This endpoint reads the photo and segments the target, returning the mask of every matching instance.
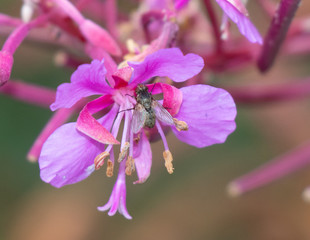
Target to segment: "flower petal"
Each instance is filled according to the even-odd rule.
[[[178,113],[179,110],[183,99],[182,93],[179,89],[168,84],[162,83],[156,83],[154,84],[147,85],[147,86],[150,92],[153,94],[163,93],[163,102],[162,104],[165,109],[173,116]],[[161,88],[161,91],[158,91],[159,88]]]
[[[151,167],[152,163],[152,153],[150,144],[148,139],[143,131],[141,131],[141,137],[138,143],[134,145],[134,151],[133,156],[135,160],[135,165],[137,172],[137,173],[139,180],[133,183],[142,183],[146,181],[150,174]]]
[[[175,0],[175,4],[174,2],[175,8],[177,10],[179,10],[186,6],[188,4],[189,0]]]
[[[39,158],[40,174],[42,180],[58,188],[63,186],[81,181],[90,175],[94,170],[94,160],[97,155],[104,151],[104,145],[88,137],[76,129],[76,123],[68,123],[56,129],[54,133],[48,138],[44,144]],[[105,116],[98,120],[103,125],[109,130],[111,127],[118,108],[113,107]]]
[[[93,140],[81,133],[76,128],[76,123],[68,123],[58,128],[46,141],[43,146],[39,160],[40,174],[42,180],[58,188],[68,184],[72,184],[81,181],[90,175],[94,170],[94,158],[100,153],[104,151],[104,145]]]
[[[183,101],[179,112],[175,117],[182,121],[184,121],[188,124],[189,130],[180,132],[175,128],[172,129],[178,139],[191,145],[198,147],[204,147],[218,143],[223,143],[229,134],[235,130],[236,125],[234,120],[236,116],[236,107],[234,102],[229,93],[222,89],[204,85],[196,85],[192,86],[186,87],[180,89],[183,94]]]
[[[262,38],[260,34],[256,28],[252,23],[248,17],[242,12],[235,6],[230,3],[230,1],[226,0],[216,0],[222,9],[229,17],[232,21],[236,23],[239,29],[240,33],[246,37],[250,42],[262,44],[263,42]]]
[[[84,97],[98,94],[107,93],[111,91],[110,87],[106,81],[105,77],[106,71],[103,60],[101,61],[97,60],[93,60],[90,64],[86,64],[80,65],[76,71],[72,74],[71,79],[71,83],[65,83],[60,85],[57,89],[56,98],[55,102],[51,106],[51,110],[54,111],[60,108],[69,108],[75,104],[79,100]]]
[[[92,21],[87,19],[80,25],[80,29],[82,33],[86,38],[86,39],[94,45],[100,48],[102,48],[111,54],[116,56],[120,56],[121,54],[121,50],[117,43],[109,33],[109,32],[104,29],[103,28]]]
[[[202,58],[195,54],[188,54],[184,56],[180,49],[176,48],[171,48],[167,49],[162,49],[157,51],[152,54],[148,55],[142,63],[128,62],[128,65],[134,68],[131,83],[136,85],[140,83],[144,82],[153,77],[158,76],[162,77],[166,76],[170,78],[176,82],[182,82],[196,75],[201,71],[204,66],[204,62]]]
[[[85,134],[95,140],[104,144],[119,144],[119,143],[110,132],[95,119],[92,115],[93,114],[99,111],[112,104],[114,102],[113,101],[109,95],[105,95],[87,104],[81,111],[77,120],[77,124],[76,126],[79,131]],[[115,114],[114,118],[117,115]]]

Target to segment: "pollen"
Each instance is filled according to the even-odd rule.
[[[113,172],[114,166],[113,162],[109,159],[107,163],[107,168],[106,173],[107,177],[112,177],[113,176]]]
[[[141,132],[138,133],[136,138],[134,138],[134,142],[137,143],[140,141],[141,136]]]
[[[120,162],[124,160],[128,152],[128,151],[130,144],[129,142],[125,142],[124,146],[121,151],[119,155],[118,162]]]
[[[134,159],[130,156],[129,156],[126,161],[126,168],[125,173],[126,171],[126,175],[130,176],[131,175],[133,171],[135,171]]]
[[[107,157],[110,155],[109,152],[103,152],[99,154],[99,156],[98,154],[94,160],[95,168],[97,170],[98,170],[103,166],[104,162],[104,161],[106,158]]]
[[[171,152],[169,150],[165,150],[163,153],[163,155],[165,162],[165,166],[169,174],[172,174],[174,169],[173,167],[172,160],[173,162],[173,158]]]
[[[177,128],[178,131],[186,131],[188,130],[188,126],[186,122],[182,121],[180,121],[176,118],[173,118],[174,123],[176,128]]]

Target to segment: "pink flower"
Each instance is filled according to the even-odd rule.
[[[56,26],[58,30],[61,29],[64,36],[62,41],[54,41],[55,44],[63,44],[67,46],[76,46],[80,51],[82,46],[84,52],[91,56],[89,48],[93,48],[93,52],[102,52],[117,56],[121,55],[121,50],[114,38],[104,29],[91,20],[84,17],[78,9],[70,2],[66,0],[39,1],[25,0],[21,10],[23,22],[18,19],[13,18],[0,14],[0,25],[11,26],[16,27],[6,40],[0,52],[0,86],[5,84],[9,80],[14,60],[13,55],[31,30],[39,28],[43,31],[38,34],[43,39],[49,39],[43,29],[52,26]],[[39,15],[32,19],[31,20],[34,9],[38,8]],[[50,38],[54,39],[51,35]],[[47,40],[41,40],[47,42]]]
[[[119,162],[118,176],[110,198],[107,204],[97,209],[101,211],[109,210],[108,215],[114,215],[117,210],[127,218],[131,218],[126,207],[126,174],[131,176],[133,169],[137,170],[138,180],[134,183],[142,183],[146,181],[150,174],[152,159],[151,147],[143,126],[138,126],[139,120],[133,115],[137,114],[137,109],[133,113],[132,109],[138,106],[137,100],[134,96],[137,88],[144,88],[144,84],[154,77],[168,77],[176,82],[182,82],[194,76],[200,72],[204,65],[202,58],[194,54],[188,54],[184,56],[178,48],[163,49],[147,56],[143,62],[129,62],[130,67],[125,67],[118,70],[113,74],[113,81],[108,81],[105,76],[106,72],[104,61],[93,60],[91,64],[83,64],[72,74],[71,83],[64,83],[58,87],[55,102],[51,105],[51,109],[69,108],[82,98],[92,95],[103,95],[87,104],[80,113],[76,123],[68,123],[58,128],[47,140],[43,146],[39,160],[42,180],[56,187],[60,187],[81,181],[91,174],[95,169],[99,169],[107,158],[107,175],[112,177],[114,165]],[[163,83],[147,84],[146,94],[163,94],[162,105],[155,101],[153,109],[157,119],[154,123],[163,142],[165,165],[169,173],[173,173],[172,158],[162,127],[168,125],[180,140],[197,147],[204,147],[218,143],[223,143],[227,137],[235,128],[236,107],[232,98],[225,90],[203,85],[190,86],[179,89]],[[124,124],[118,161],[115,161],[113,150],[115,144],[120,144],[116,139],[123,117]],[[91,115],[105,109],[106,114],[97,120]]]
[[[222,9],[227,16],[235,23],[236,23],[242,35],[244,35],[250,42],[262,44],[263,42],[261,35],[253,24],[248,17],[248,13],[241,0],[216,0],[216,1]]]

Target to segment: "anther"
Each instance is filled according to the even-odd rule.
[[[134,159],[130,156],[129,156],[126,161],[126,169],[125,171],[126,175],[130,176],[131,175],[133,171],[135,171]]]
[[[121,151],[119,155],[118,162],[120,162],[124,160],[127,154],[130,144],[129,142],[125,142],[124,146]]]
[[[169,150],[165,150],[163,153],[163,155],[165,162],[165,166],[169,174],[172,174],[174,169],[173,167],[172,160],[173,162],[173,158],[171,152]]]
[[[141,132],[138,133],[136,138],[134,138],[135,143],[138,143],[141,137]]]
[[[132,39],[128,39],[126,42],[126,46],[129,52],[135,54],[139,54],[141,51],[138,44]]]
[[[173,118],[174,123],[176,128],[177,128],[178,131],[186,131],[188,130],[188,126],[186,122],[182,121],[180,121],[176,118]]]
[[[113,176],[113,172],[114,166],[113,162],[109,159],[107,163],[107,168],[106,173],[107,177],[112,177]]]
[[[103,152],[96,156],[95,160],[94,158],[95,170],[99,170],[103,165],[104,164],[104,160],[110,155],[109,152]]]

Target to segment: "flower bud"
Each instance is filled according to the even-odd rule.
[[[11,74],[11,71],[14,60],[12,54],[6,51],[0,51],[0,86],[1,86],[6,83],[9,79]]]
[[[119,56],[121,53],[121,51],[118,45],[108,32],[101,27],[95,23],[89,20],[85,20],[80,26],[80,29],[85,38],[91,43],[96,46],[104,49],[108,52],[113,55]]]

